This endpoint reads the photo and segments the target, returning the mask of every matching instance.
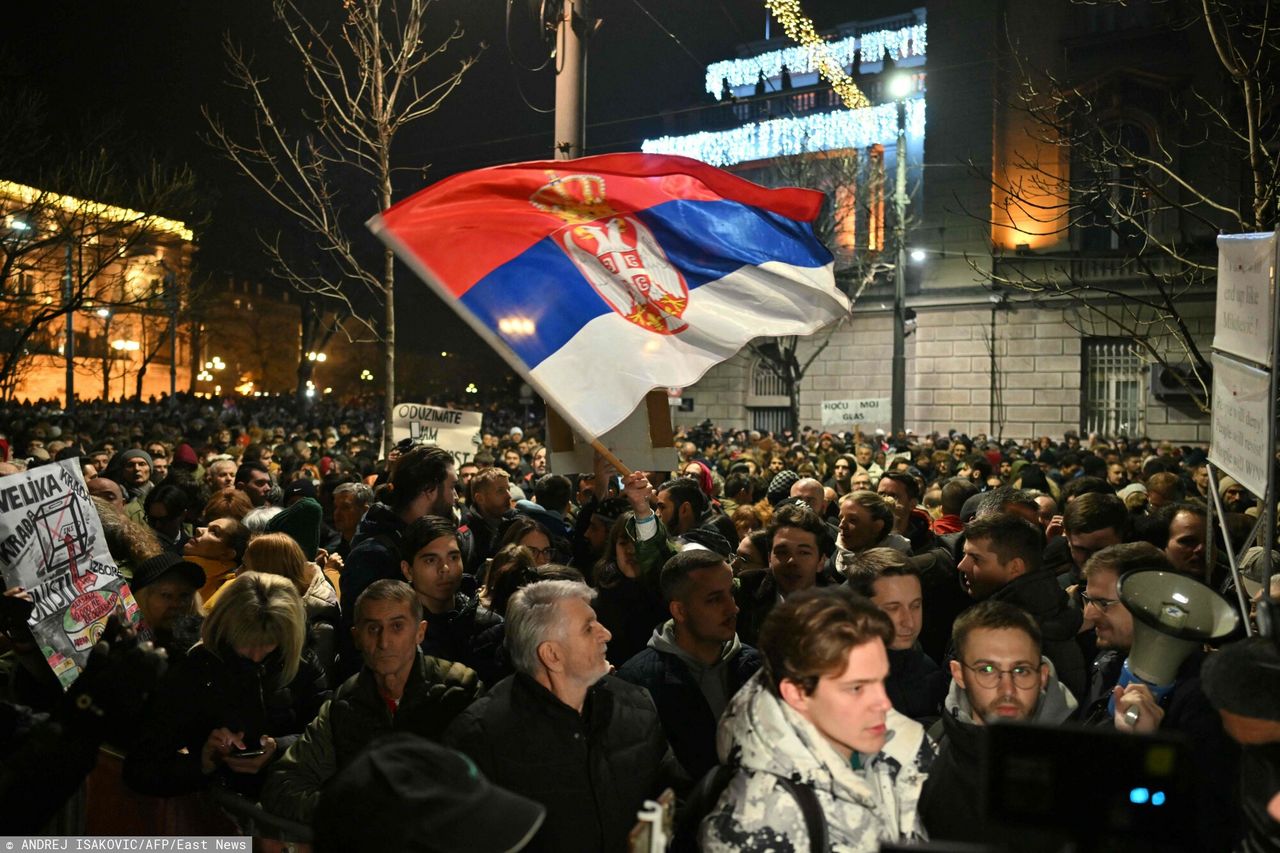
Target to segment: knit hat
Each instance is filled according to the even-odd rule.
[[[199,466],[198,457],[190,445],[186,443],[182,443],[174,450],[173,463],[176,466],[189,466],[192,470]]]
[[[1201,686],[1214,708],[1241,716],[1280,723],[1280,651],[1272,638],[1251,638],[1232,643],[1207,656],[1201,670]]]
[[[147,463],[148,467],[153,467],[154,463],[152,457],[147,451],[137,448],[127,450],[123,451],[120,455],[121,464],[135,458],[141,458]]]
[[[267,522],[268,532],[282,532],[290,536],[301,548],[308,561],[314,561],[319,547],[321,526],[323,511],[318,501],[309,497],[305,497],[275,515]]]
[[[770,504],[775,506],[785,499],[790,496],[791,486],[800,479],[797,473],[788,469],[784,469],[773,476],[769,483],[766,494]]]
[[[464,850],[482,853],[516,852],[527,845],[545,820],[546,810],[540,803],[491,784],[467,756],[413,734],[397,733],[381,738],[337,774],[322,792],[314,821],[314,849],[319,853],[330,851],[441,851]]]
[[[1231,488],[1240,486],[1239,482],[1230,476],[1223,476],[1218,482],[1218,490],[1220,496],[1225,496],[1226,491]]]
[[[182,556],[170,551],[165,551],[144,561],[135,568],[130,585],[131,589],[136,592],[146,587],[172,572],[190,584],[197,591],[205,585],[206,577],[204,569],[196,563],[186,560]]]

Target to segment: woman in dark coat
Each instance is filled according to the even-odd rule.
[[[265,769],[314,718],[328,694],[323,673],[311,652],[305,651],[306,618],[302,600],[292,583],[283,577],[245,572],[228,585],[203,623],[200,643],[162,679],[144,712],[139,733],[124,763],[124,779],[139,792],[166,797],[196,791],[215,781],[256,800]]]

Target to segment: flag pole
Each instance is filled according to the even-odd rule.
[[[622,477],[626,477],[633,473],[624,463],[597,438],[591,438],[590,443],[594,450],[613,466]]]

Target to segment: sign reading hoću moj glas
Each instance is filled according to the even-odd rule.
[[[869,424],[888,424],[891,419],[891,401],[887,397],[855,400],[823,400],[821,406],[822,426],[860,425]]]

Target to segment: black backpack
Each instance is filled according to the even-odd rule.
[[[672,848],[677,853],[697,850],[697,836],[700,822],[712,811],[738,769],[727,765],[718,765],[706,773],[693,788],[680,815]],[[813,788],[785,777],[775,777],[797,802],[801,810],[810,842],[811,853],[824,853],[828,848],[827,826],[824,813]]]

